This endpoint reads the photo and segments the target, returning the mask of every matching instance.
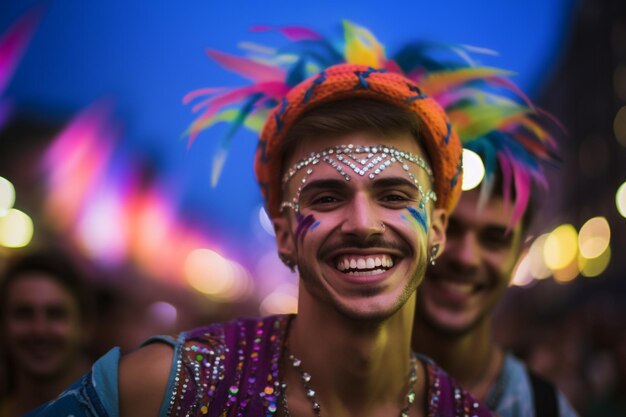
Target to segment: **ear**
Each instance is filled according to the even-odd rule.
[[[448,220],[448,213],[443,209],[439,208],[435,208],[432,212],[431,217],[431,227],[429,231],[428,238],[428,247],[431,248],[435,245],[438,245],[439,248],[437,252],[437,256],[442,253],[445,248],[446,240],[446,232]]]
[[[275,233],[278,252],[281,259],[293,261],[295,264],[296,256],[296,252],[292,234],[291,231],[291,225],[287,215],[283,215],[272,219]]]

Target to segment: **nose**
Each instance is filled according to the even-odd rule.
[[[385,227],[377,208],[375,204],[365,195],[361,193],[357,193],[354,198],[346,213],[346,218],[342,225],[342,232],[355,236],[365,240],[375,235],[379,235],[384,232]]]
[[[467,232],[453,241],[448,243],[446,251],[458,268],[465,271],[472,271],[478,268],[480,263],[480,246],[476,234],[471,232]]]
[[[32,325],[32,329],[34,333],[41,334],[46,334],[49,330],[51,325],[49,320],[44,311],[37,311],[33,318]]]

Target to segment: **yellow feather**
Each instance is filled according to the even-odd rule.
[[[375,68],[379,68],[383,66],[385,59],[385,54],[383,45],[379,42],[371,32],[365,28],[344,20],[343,24],[345,40],[345,50],[344,54],[347,63],[352,64],[357,64],[370,66]]]

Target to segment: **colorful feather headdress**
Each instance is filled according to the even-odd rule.
[[[555,161],[555,142],[543,125],[550,118],[536,108],[530,101],[507,77],[511,73],[497,68],[476,66],[469,55],[487,51],[469,47],[452,47],[427,43],[415,43],[406,46],[392,58],[387,58],[384,46],[366,29],[344,20],[342,41],[335,43],[306,28],[296,27],[273,28],[261,26],[252,29],[259,32],[276,30],[290,41],[279,49],[248,43],[240,45],[250,53],[248,57],[233,56],[209,49],[206,53],[220,65],[251,80],[253,85],[233,89],[211,88],[196,90],[185,96],[184,103],[197,101],[192,110],[201,113],[186,132],[192,144],[200,132],[221,121],[231,123],[214,158],[212,184],[216,182],[226,157],[229,143],[239,128],[245,126],[257,132],[262,130],[272,109],[280,108],[289,93],[304,81],[337,64],[365,65],[371,69],[402,75],[415,83],[415,98],[433,100],[445,110],[447,117],[466,148],[476,151],[483,158],[486,174],[482,187],[483,200],[493,189],[494,174],[499,167],[502,176],[504,201],[510,201],[514,189],[515,201],[513,224],[521,218],[528,204],[529,192],[532,183],[546,184],[540,161]],[[323,82],[323,76],[311,81],[311,91],[316,81]]]

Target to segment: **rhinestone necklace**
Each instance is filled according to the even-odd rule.
[[[306,395],[310,402],[315,416],[320,417],[321,415],[321,408],[316,398],[316,391],[310,386],[311,375],[303,369],[301,360],[296,357],[292,354],[289,354],[289,360],[294,369],[299,373],[304,386]],[[415,400],[416,394],[414,388],[414,386],[417,380],[417,357],[412,353],[411,356],[411,362],[408,383],[408,392],[406,396],[406,404],[400,411],[400,417],[408,417],[410,409]],[[287,390],[287,384],[283,382],[282,385],[282,402],[284,413],[284,417],[291,417],[288,406],[286,388]]]

